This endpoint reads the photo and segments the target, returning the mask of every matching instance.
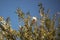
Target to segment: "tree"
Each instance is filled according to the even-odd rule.
[[[30,12],[27,12],[25,15],[24,12],[19,7],[16,12],[18,17],[18,21],[20,22],[22,20],[24,22],[24,25],[22,26],[21,25],[19,26],[19,30],[18,31],[11,28],[11,24],[10,24],[10,17],[7,17],[6,22],[3,17],[0,17],[0,40],[60,40],[59,38],[60,38],[60,31],[59,30],[60,30],[60,20],[59,20],[59,17],[58,20],[55,19],[58,17],[56,16],[57,14],[54,14],[54,16],[52,16],[52,19],[50,18],[49,13],[51,11],[49,9],[47,10],[47,14],[44,12],[45,9],[44,8],[41,2],[38,6],[39,8],[40,19],[39,22],[38,21],[39,18],[36,17],[34,16],[33,17],[30,15]],[[58,21],[58,23],[57,23],[58,25],[57,25],[58,30],[56,29],[56,27],[55,27],[56,23]],[[39,26],[37,25],[39,23],[41,24]],[[58,32],[55,31],[57,30]],[[20,19],[22,19],[20,20]],[[56,35],[58,35],[56,36]],[[59,36],[57,37],[57,36]],[[59,37],[59,38],[58,37]]]

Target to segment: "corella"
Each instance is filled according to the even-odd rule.
[[[32,20],[30,26],[31,26],[37,22],[37,18],[36,17],[32,17]]]
[[[37,20],[37,18],[36,17],[32,17],[32,22],[36,22]]]

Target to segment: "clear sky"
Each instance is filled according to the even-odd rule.
[[[46,12],[49,7],[51,11],[50,14],[51,15],[56,12],[60,12],[60,0],[0,0],[0,16],[2,16],[6,19],[9,15],[10,17],[13,30],[14,29],[18,29],[17,25],[18,27],[18,18],[15,12],[18,7],[21,8],[24,13],[27,13],[25,12],[30,11],[30,13],[32,16],[36,16],[39,17],[40,16],[38,10],[39,10],[37,5],[39,4],[37,3],[41,2],[43,5],[45,9]]]

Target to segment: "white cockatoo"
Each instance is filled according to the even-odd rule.
[[[32,21],[36,22],[37,20],[37,18],[36,17],[32,17]]]
[[[37,22],[37,18],[36,17],[32,17],[32,20],[30,26],[31,26]]]

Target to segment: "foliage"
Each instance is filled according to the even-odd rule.
[[[44,12],[44,8],[42,4],[37,5],[39,6],[40,21],[37,17],[34,16],[33,17],[31,17],[30,12],[28,12],[25,14],[22,12],[22,10],[19,8],[16,10],[16,12],[18,16],[18,18],[20,23],[20,18],[24,22],[24,25],[23,26],[19,26],[19,30],[18,31],[11,28],[11,24],[10,24],[10,17],[7,17],[6,21],[3,19],[3,17],[0,17],[0,40],[60,40],[59,38],[56,37],[60,37],[60,31],[59,30],[60,30],[60,21],[58,17],[58,20],[55,19],[57,18],[57,15],[52,16],[52,19],[50,17],[48,13],[51,11],[48,9],[47,14]],[[56,22],[59,22],[57,24],[59,24],[56,26]],[[37,23],[39,21],[40,25],[38,25],[38,23]],[[56,27],[58,27],[56,28]],[[59,14],[58,14],[59,15]],[[56,26],[56,27],[55,26]]]

